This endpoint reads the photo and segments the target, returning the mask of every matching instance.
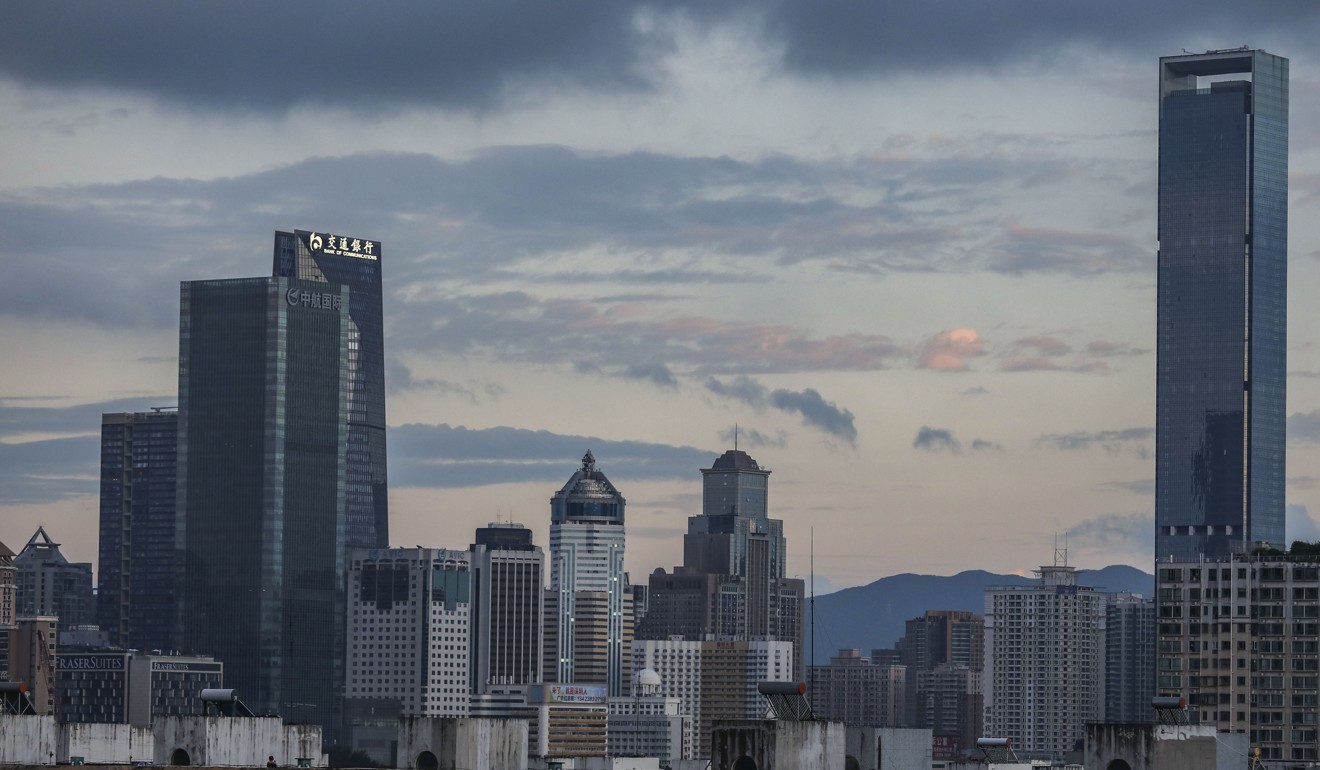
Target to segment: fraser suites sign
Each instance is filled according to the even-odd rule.
[[[97,655],[57,654],[56,659],[57,669],[64,670],[111,671],[122,671],[125,667],[125,657],[121,655]]]
[[[378,261],[380,253],[380,242],[337,235],[300,231],[296,231],[297,236],[304,242],[310,251],[330,256],[352,257],[367,260]]]

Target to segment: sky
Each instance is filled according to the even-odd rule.
[[[1052,562],[1057,541],[1083,569],[1121,562],[1151,570],[1153,552],[1157,58],[1247,45],[1291,58],[1288,539],[1320,539],[1320,268],[1320,7],[1310,2],[857,2],[347,2],[86,2],[6,3],[0,20],[0,539],[17,551],[41,524],[74,561],[96,561],[99,414],[176,404],[179,281],[269,275],[274,230],[310,229],[383,242],[392,544],[466,548],[476,528],[493,521],[521,521],[548,543],[549,500],[589,451],[627,499],[627,567],[635,581],[681,562],[686,518],[700,512],[700,470],[735,443],[770,470],[770,514],[785,521],[790,575],[817,575],[817,593],[900,573],[1019,572]]]

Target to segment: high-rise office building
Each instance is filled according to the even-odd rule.
[[[624,567],[625,521],[625,499],[597,467],[590,451],[582,458],[582,466],[551,499],[550,553],[551,563],[551,594],[553,607],[547,607],[547,644],[554,643],[555,655],[547,664],[547,682],[606,685],[610,697],[625,694],[630,675],[628,661],[631,651],[631,593]],[[592,628],[577,628],[590,620]]]
[[[1151,662],[1155,660],[1156,618],[1155,602],[1139,595],[1122,594],[1113,596],[1106,609],[1105,718],[1107,722],[1132,723],[1153,722],[1155,715],[1149,700],[1156,691],[1155,669]]]
[[[53,541],[41,526],[13,560],[17,582],[16,617],[53,616],[59,619],[60,626],[65,628],[94,623],[95,619],[91,563],[70,563],[60,550],[60,544]]]
[[[519,524],[492,524],[476,531],[475,542],[470,546],[473,589],[471,616],[472,642],[471,694],[482,695],[493,687],[524,686],[541,682],[541,659],[544,627],[543,604],[543,551],[532,542],[532,531]]]
[[[348,287],[348,392],[346,478],[346,547],[384,548],[389,546],[387,494],[382,280],[380,242],[298,230],[275,233],[273,275],[323,284]]]
[[[742,450],[728,450],[701,472],[703,477],[703,513],[689,518],[684,541],[684,563],[670,574],[659,568],[648,577],[648,610],[640,625],[644,639],[679,637],[696,640],[710,638],[733,639],[772,638],[792,642],[799,658],[792,676],[801,677],[802,631],[804,581],[785,576],[786,548],[782,521],[768,517],[768,478],[771,473]]]
[[[470,554],[466,551],[418,548],[354,549],[349,574],[347,698],[398,701],[403,716],[452,717],[467,716],[469,697],[469,645],[471,597]]]
[[[227,681],[256,712],[277,713],[291,721],[335,727],[344,679],[345,498],[350,289],[337,284],[280,277],[184,282],[181,287],[177,546],[181,549],[181,646],[188,652],[211,655],[224,663]]]
[[[1019,756],[1026,758],[1059,758],[1085,736],[1085,723],[1102,719],[1104,714],[1105,611],[1106,595],[1076,583],[1076,568],[1058,564],[1039,568],[1040,582],[1033,585],[987,587],[985,594],[985,686],[986,734],[1010,739]]]
[[[1159,559],[1222,558],[1255,542],[1284,543],[1288,119],[1288,59],[1246,48],[1161,58],[1159,121],[1156,475],[1156,554]]]
[[[175,538],[177,501],[177,455],[178,413],[171,408],[139,413],[110,413],[102,415],[99,552],[97,592],[97,622],[113,646],[143,650],[170,650],[178,648],[175,632],[177,576]]]

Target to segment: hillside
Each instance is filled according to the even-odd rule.
[[[994,585],[1027,585],[1035,582],[1034,578],[1008,574],[996,574],[981,570],[970,570],[951,576],[918,575],[909,573],[882,578],[867,585],[847,589],[815,598],[815,662],[824,664],[839,648],[859,648],[867,655],[872,648],[891,647],[904,632],[904,621],[920,616],[927,610],[959,609],[984,614],[984,589]],[[1153,593],[1154,575],[1126,565],[1113,565],[1099,570],[1078,570],[1079,583],[1109,592],[1130,591],[1149,597]],[[811,649],[810,610],[803,636],[809,653]]]

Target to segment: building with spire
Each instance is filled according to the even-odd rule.
[[[793,676],[801,676],[803,580],[786,577],[786,545],[782,521],[768,516],[768,480],[771,472],[743,451],[734,448],[720,455],[709,468],[702,469],[703,513],[689,518],[684,541],[684,563],[670,574],[659,568],[650,577],[648,588],[648,611],[641,625],[643,639],[658,640],[676,637],[687,639],[774,639],[792,642],[798,659]]]
[[[544,677],[547,682],[605,685],[610,696],[625,695],[631,673],[630,659],[633,630],[630,589],[624,567],[625,527],[625,499],[597,466],[590,450],[582,457],[582,465],[551,499],[550,553],[551,579],[546,608]]]

